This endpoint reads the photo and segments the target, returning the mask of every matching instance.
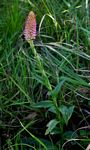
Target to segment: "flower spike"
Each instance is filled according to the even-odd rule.
[[[30,11],[25,23],[25,27],[23,33],[26,41],[34,40],[36,37],[36,17],[33,11]]]

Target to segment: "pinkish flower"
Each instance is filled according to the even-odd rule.
[[[27,41],[32,40],[36,38],[36,17],[33,11],[30,11],[26,21],[25,23],[25,27],[23,33],[26,40]]]

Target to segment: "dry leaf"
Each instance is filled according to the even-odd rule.
[[[37,115],[37,113],[36,112],[32,112],[27,116],[23,118],[26,120],[27,120],[35,118]]]

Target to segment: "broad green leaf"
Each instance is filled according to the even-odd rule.
[[[46,136],[47,134],[51,133],[51,132],[56,126],[56,125],[60,122],[55,119],[52,119],[47,125],[48,128],[47,129],[45,133]]]
[[[52,135],[56,134],[54,135],[58,134],[60,134],[58,135],[62,134],[60,128],[61,127],[56,127],[49,133]]]
[[[57,112],[56,113],[56,108],[53,104],[48,110],[49,111],[56,114]]]
[[[33,105],[32,106],[32,107],[39,108],[48,108],[53,106],[53,102],[50,100],[44,100],[46,101],[41,101]]]
[[[59,109],[63,117],[64,121],[66,124],[67,125],[70,118],[74,110],[74,106],[68,106],[70,107],[63,105],[61,105]]]
[[[61,88],[65,81],[65,79],[63,79],[55,88],[51,93],[52,96],[57,97],[58,94]]]

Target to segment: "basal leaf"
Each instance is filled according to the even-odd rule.
[[[47,125],[48,128],[47,129],[45,133],[45,135],[49,134],[56,126],[56,125],[60,122],[55,119],[52,119]]]
[[[61,105],[59,109],[63,117],[64,121],[66,124],[67,125],[70,118],[74,110],[74,106],[68,106],[70,107],[63,105]]]

